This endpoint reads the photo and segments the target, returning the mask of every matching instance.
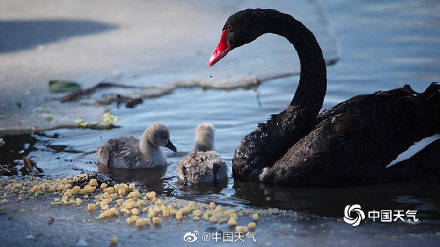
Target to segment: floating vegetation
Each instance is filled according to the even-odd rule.
[[[48,108],[41,108],[37,110],[39,111],[37,112],[42,113],[49,113],[52,111]]]
[[[49,88],[51,92],[62,93],[68,92],[80,89],[81,87],[79,84],[79,83],[73,81],[59,80],[50,80],[49,83]]]
[[[110,113],[104,113],[103,116],[103,120],[105,124],[112,124],[116,122],[117,122],[118,118]]]
[[[81,128],[86,128],[100,130],[107,129],[111,129],[116,127],[114,123],[116,123],[118,119],[118,118],[110,113],[104,113],[102,117],[103,119],[103,123],[101,123],[97,121],[95,121],[91,123],[84,122],[82,119],[78,119],[73,121],[73,124]]]
[[[101,82],[96,85],[90,88],[84,89],[79,89],[72,92],[66,95],[61,98],[61,102],[68,102],[73,101],[78,99],[82,96],[89,95],[95,93],[97,89],[106,88],[116,87],[119,88],[136,88],[138,87],[113,83],[111,82]]]

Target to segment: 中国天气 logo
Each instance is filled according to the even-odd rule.
[[[344,214],[344,218],[343,218],[345,222],[352,225],[353,226],[357,226],[359,225],[361,221],[365,219],[365,214],[362,210],[360,205],[358,204],[354,204],[352,205],[348,205],[345,207]]]

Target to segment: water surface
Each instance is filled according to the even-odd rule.
[[[271,114],[281,111],[290,101],[296,88],[299,76],[268,81],[256,89],[227,91],[192,89],[178,89],[173,94],[145,101],[134,108],[113,105],[111,112],[119,118],[118,128],[108,131],[101,131],[85,129],[61,130],[46,132],[46,136],[32,136],[37,139],[31,143],[32,149],[28,155],[47,176],[57,176],[97,170],[95,149],[109,139],[121,135],[140,136],[143,130],[152,122],[161,122],[169,127],[172,141],[179,151],[175,154],[167,149],[163,149],[168,158],[169,166],[165,173],[133,172],[110,174],[115,179],[142,184],[161,193],[203,201],[213,200],[223,204],[244,207],[275,207],[292,210],[311,216],[316,220],[295,223],[298,228],[319,225],[323,223],[333,225],[333,230],[338,230],[345,205],[357,203],[367,210],[396,209],[418,209],[419,224],[413,225],[402,223],[378,224],[368,223],[358,232],[363,237],[380,233],[395,236],[405,236],[417,233],[422,238],[428,238],[425,234],[439,232],[440,204],[439,185],[426,183],[389,184],[348,188],[303,189],[299,188],[281,188],[235,181],[231,177],[226,185],[194,189],[177,186],[176,165],[179,160],[193,149],[194,127],[201,122],[212,122],[216,128],[215,148],[228,163],[230,176],[234,150],[244,136],[255,128],[257,123],[265,121]],[[340,59],[337,64],[328,67],[328,89],[323,108],[330,107],[355,95],[396,88],[408,83],[417,91],[424,90],[431,81],[440,80],[440,3],[435,1],[375,1],[371,2],[339,0],[321,3],[322,13],[329,21],[332,31],[339,37]],[[228,66],[233,66],[233,57],[225,60]],[[143,81],[141,76],[132,83]],[[263,71],[265,67],[258,67],[257,71]],[[238,50],[232,57],[241,55]],[[219,73],[214,66],[214,76]],[[349,228],[341,228],[342,233]],[[293,52],[292,58],[297,59]]]

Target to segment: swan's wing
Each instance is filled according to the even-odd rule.
[[[200,183],[211,182],[215,180],[223,179],[227,177],[227,167],[225,162],[223,161],[218,153],[213,151],[204,152],[196,151],[192,153],[185,156],[178,164],[177,169],[177,173],[180,180],[186,181],[190,183]]]
[[[220,154],[215,151],[206,151],[208,152],[203,152],[204,159],[208,160],[209,165],[214,172],[216,180],[220,180],[226,178],[227,178],[227,166],[225,161],[221,158]]]
[[[131,136],[124,136],[112,139],[111,139],[103,146],[98,150],[98,162],[109,167],[120,168],[124,168],[129,169],[138,167],[145,162],[142,157],[139,151],[138,145],[139,141],[135,138]]]
[[[295,186],[338,186],[373,183],[378,183],[416,179],[423,179],[427,172],[421,166],[405,167],[398,164],[389,168],[385,168],[388,164],[417,141],[434,134],[439,128],[435,120],[438,115],[434,109],[440,109],[440,85],[434,84],[439,89],[433,90],[428,94],[429,88],[423,94],[417,94],[408,87],[366,95],[357,96],[324,112],[317,118],[318,122],[314,129],[306,136],[293,145],[283,157],[274,164],[262,179],[267,182]],[[426,159],[429,168],[433,168],[432,160],[440,160],[439,152],[432,151],[428,154],[424,151],[418,159]],[[438,148],[438,141],[430,145],[432,149]],[[430,159],[421,157],[423,154]],[[437,163],[437,171],[440,167]]]

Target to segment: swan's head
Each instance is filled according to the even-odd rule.
[[[208,61],[208,65],[211,66],[227,55],[228,52],[236,48],[251,42],[268,31],[268,28],[266,28],[269,24],[268,20],[273,16],[277,16],[281,13],[276,10],[270,9],[247,9],[235,13],[228,18],[222,30],[220,41],[212,55]]]
[[[164,125],[159,123],[153,123],[145,130],[140,141],[141,148],[141,150],[143,145],[149,144],[155,147],[163,146],[168,148],[175,152],[176,152],[176,148],[170,140],[169,136],[169,132],[168,128]]]
[[[212,124],[208,123],[202,123],[198,124],[195,130],[195,150],[198,151],[204,151],[202,152],[210,151],[214,149],[214,128]]]

